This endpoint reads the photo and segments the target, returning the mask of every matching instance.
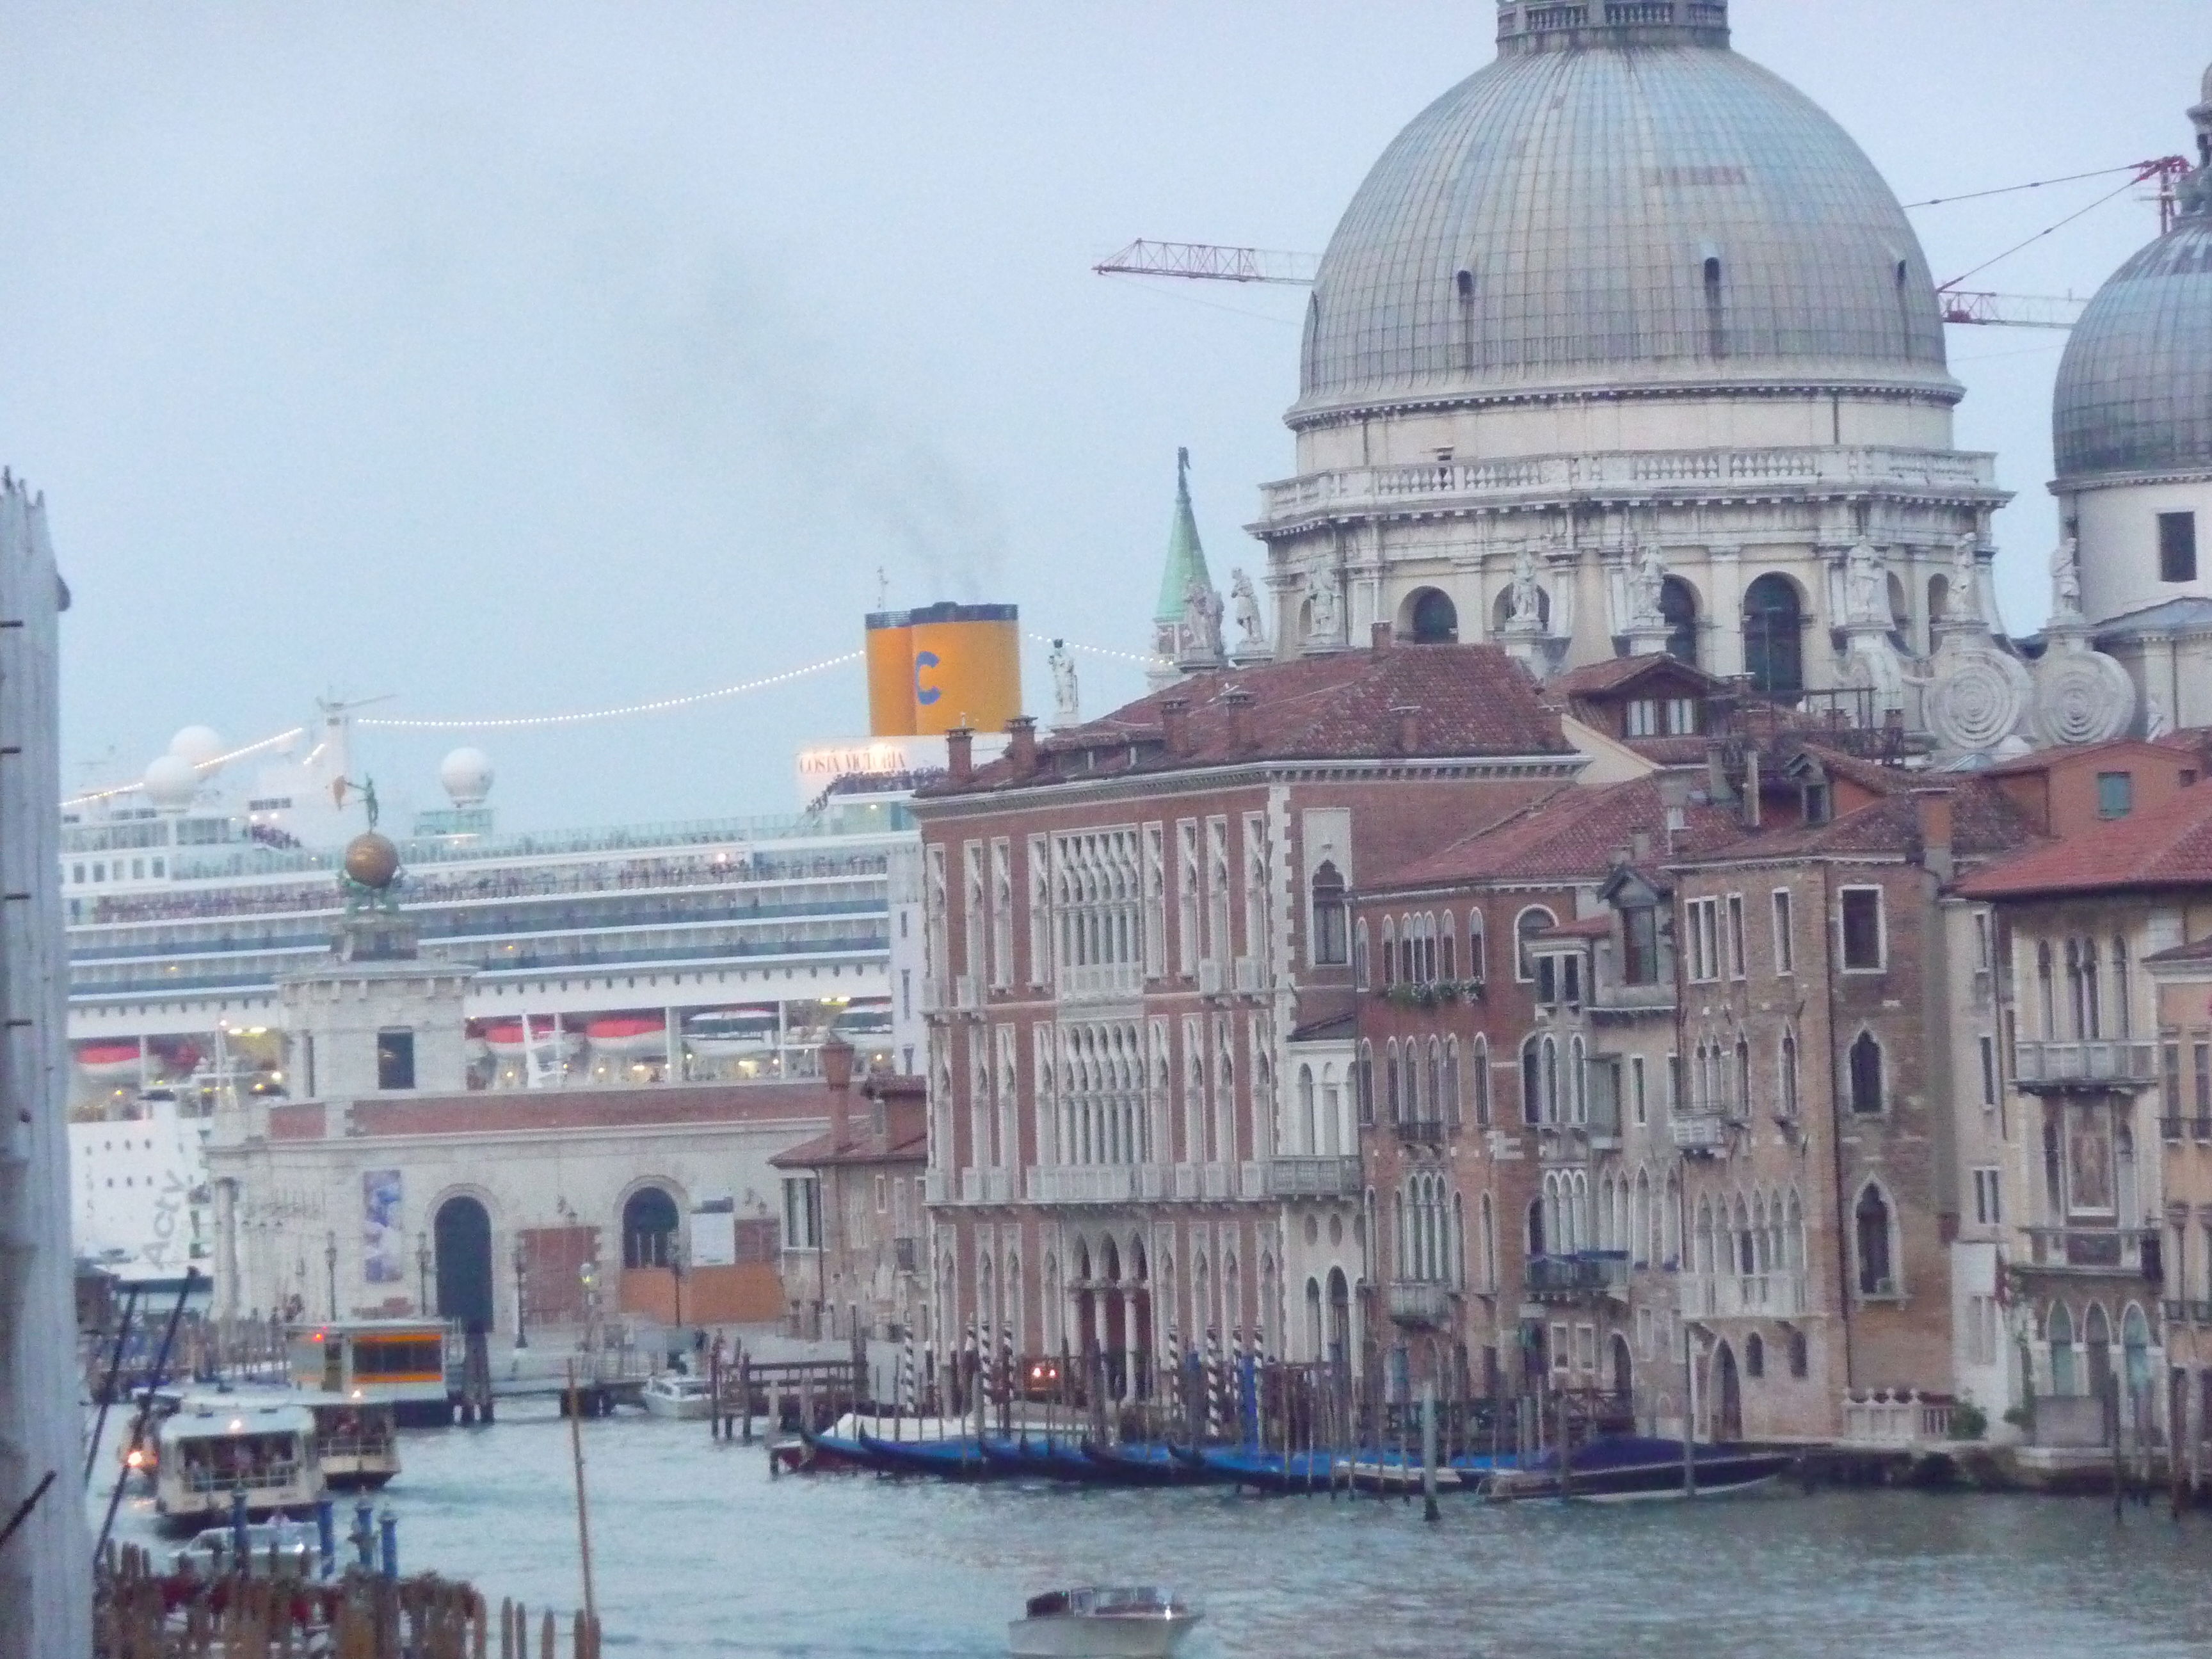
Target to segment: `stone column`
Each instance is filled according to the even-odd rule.
[[[1707,604],[1709,610],[1701,641],[1711,659],[1703,665],[1711,672],[1723,678],[1741,676],[1745,671],[1743,646],[1741,549],[1736,545],[1713,546],[1709,551]]]

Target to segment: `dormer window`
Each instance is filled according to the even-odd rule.
[[[1622,978],[1625,985],[1650,987],[1659,981],[1657,911],[1655,906],[1643,905],[1625,909],[1622,913]]]
[[[1803,821],[1808,824],[1824,824],[1830,821],[1832,811],[1832,799],[1830,787],[1825,779],[1808,780],[1803,787]]]

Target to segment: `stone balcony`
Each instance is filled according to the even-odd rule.
[[[1528,1259],[1524,1267],[1524,1289],[1531,1297],[1540,1299],[1625,1292],[1630,1263],[1626,1252],[1584,1251],[1570,1254],[1535,1255]]]
[[[1452,1297],[1450,1287],[1443,1281],[1393,1279],[1387,1286],[1388,1312],[1392,1321],[1401,1325],[1425,1328],[1437,1328],[1446,1326],[1450,1320]]]
[[[2155,1282],[2163,1280],[2160,1235],[2155,1229],[2051,1225],[2032,1225],[2025,1228],[2030,1245],[2027,1261],[2012,1262],[2013,1268],[2057,1272],[2090,1272],[2132,1275]]]
[[[1677,1280],[1680,1310],[1687,1318],[1759,1317],[1785,1319],[1801,1317],[1807,1309],[1804,1275],[1793,1272],[1771,1272],[1762,1274],[1681,1274]]]
[[[1306,524],[1355,516],[1432,514],[1623,491],[1662,495],[1673,493],[1705,496],[1733,488],[1765,496],[1890,488],[1996,495],[1993,458],[1986,454],[1881,447],[1838,447],[1562,453],[1492,460],[1457,459],[1336,469],[1262,485],[1261,533],[1280,533]]]
[[[1362,1162],[1357,1156],[1302,1155],[1273,1158],[1261,1165],[1264,1196],[1279,1199],[1345,1197],[1357,1194],[1363,1188]]]
[[[1692,1155],[1712,1156],[1726,1150],[1729,1120],[1719,1112],[1677,1110],[1670,1117],[1670,1133],[1676,1149]]]
[[[2014,1046],[2014,1077],[2019,1088],[2031,1091],[2148,1087],[2157,1080],[2157,1046],[2156,1042],[2120,1039],[2068,1042],[2021,1041]]]
[[[1908,1389],[1854,1391],[1845,1395],[1843,1404],[1844,1443],[1850,1446],[1902,1449],[1948,1441],[1954,1400],[1948,1395]]]

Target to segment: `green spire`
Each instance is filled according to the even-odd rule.
[[[1193,510],[1188,480],[1188,449],[1177,449],[1177,488],[1174,518],[1155,618],[1156,623],[1169,623],[1179,621],[1185,612],[1187,591],[1193,578],[1212,586]]]

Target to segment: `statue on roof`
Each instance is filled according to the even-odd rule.
[[[1659,546],[1648,544],[1638,554],[1637,570],[1632,582],[1631,629],[1665,626],[1662,605],[1664,585],[1668,570]]]
[[[1218,661],[1223,656],[1222,621],[1224,606],[1217,592],[1201,577],[1194,574],[1187,585],[1184,598],[1183,625],[1185,656]]]
[[[1237,651],[1240,656],[1265,653],[1266,646],[1265,628],[1261,607],[1253,582],[1242,567],[1232,570],[1232,592],[1239,635]]]
[[[1325,569],[1314,572],[1309,579],[1311,641],[1323,644],[1335,642],[1341,638],[1340,603],[1334,572]]]
[[[2069,536],[2063,540],[2052,554],[2050,567],[2052,583],[2052,603],[2054,614],[2062,617],[2078,617],[2080,613],[2081,590],[2077,539]]]
[[[1054,710],[1052,724],[1055,728],[1071,727],[1080,724],[1079,696],[1076,668],[1063,639],[1054,638],[1048,664],[1054,690]]]
[[[1863,536],[1846,556],[1846,623],[1874,623],[1887,626],[1893,621],[1887,601],[1887,562],[1881,550]]]

